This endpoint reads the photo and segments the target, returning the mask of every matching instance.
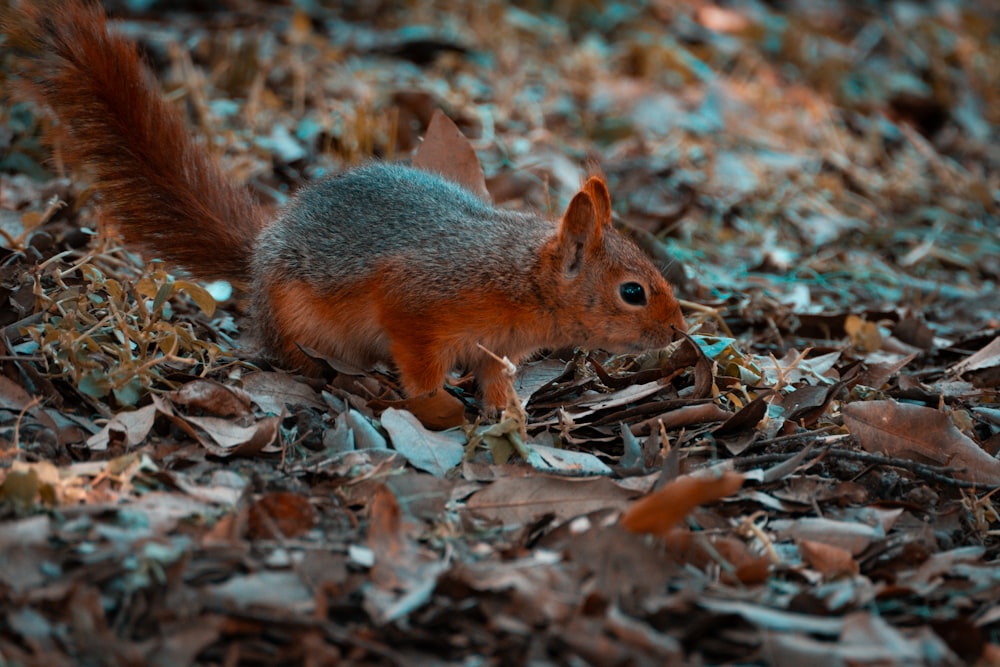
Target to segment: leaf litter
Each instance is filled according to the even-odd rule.
[[[4,97],[0,191],[0,562],[0,658],[12,664],[628,664],[997,664],[1000,660],[998,341],[1000,337],[998,202],[998,12],[990,3],[890,4],[883,11],[842,2],[792,5],[445,2],[376,12],[365,4],[292,9],[255,4],[168,20],[159,8],[122,10],[122,25],[143,45],[165,87],[187,103],[192,129],[210,138],[232,176],[276,208],[301,184],[369,158],[415,160],[506,206],[560,210],[593,161],[611,184],[616,222],[657,259],[685,302],[691,335],[665,351],[615,357],[597,350],[559,350],[521,365],[504,414],[483,418],[466,377],[431,402],[402,398],[390,369],[348,369],[333,360],[330,381],[317,382],[265,366],[240,334],[244,303],[130,255],[102,225],[83,176],[60,178],[39,139],[40,111]],[[13,53],[1,53],[5,78],[18,71]]]

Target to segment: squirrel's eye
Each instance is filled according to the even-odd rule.
[[[635,282],[626,282],[620,286],[619,291],[621,298],[628,304],[638,306],[646,305],[647,301],[646,295],[643,286]]]

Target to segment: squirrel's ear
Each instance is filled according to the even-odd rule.
[[[597,218],[601,226],[608,227],[612,226],[612,216],[610,196],[607,186],[603,179],[598,176],[591,176],[583,186],[583,190],[591,195],[597,212]]]
[[[602,227],[594,200],[589,192],[581,189],[571,201],[561,220],[559,234],[559,250],[562,260],[563,273],[571,278],[579,273],[583,264],[586,249],[600,241]]]

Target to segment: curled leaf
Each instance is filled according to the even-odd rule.
[[[670,531],[694,509],[700,505],[714,501],[732,494],[741,488],[744,478],[743,474],[728,471],[716,477],[685,475],[670,482],[658,490],[636,501],[622,516],[621,523],[626,529],[635,532],[665,535]]]

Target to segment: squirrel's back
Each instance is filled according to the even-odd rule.
[[[488,204],[464,188],[435,174],[397,164],[371,163],[328,178],[304,189],[259,237],[254,262],[258,281],[275,274],[326,284],[347,283],[374,272],[401,271],[419,283],[408,283],[408,288],[426,292],[453,289],[455,280],[516,291],[524,287],[523,275],[533,270],[543,243],[558,232],[558,223],[540,216],[503,209]]]

